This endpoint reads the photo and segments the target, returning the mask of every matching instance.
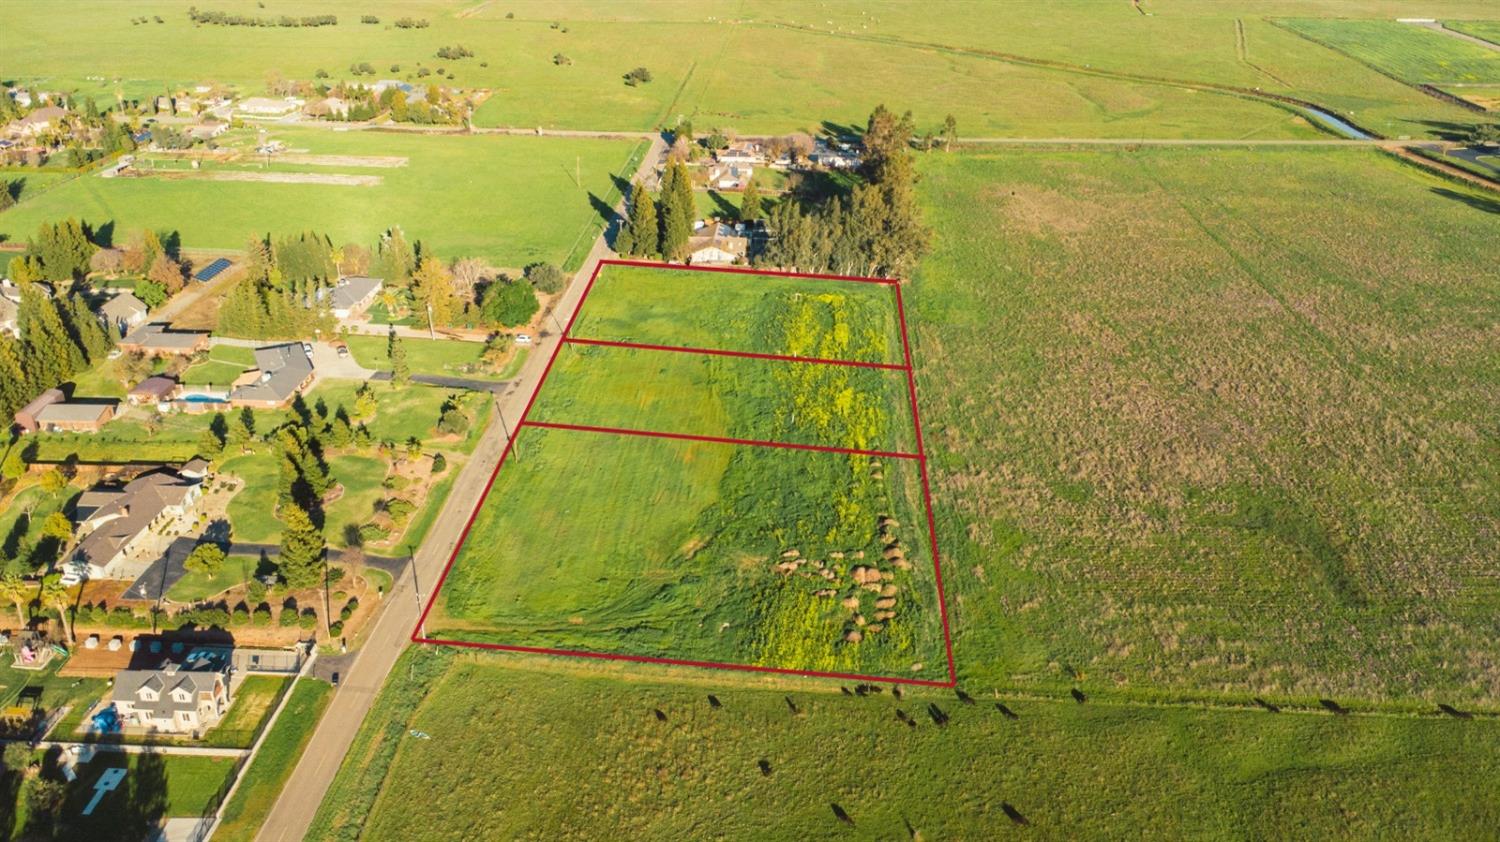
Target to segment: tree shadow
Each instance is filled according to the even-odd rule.
[[[732,203],[727,197],[716,191],[709,191],[707,195],[713,203],[712,214],[723,219],[739,220],[739,208]]]
[[[820,133],[825,136],[834,139],[846,141],[855,141],[862,137],[864,131],[863,127],[845,123],[840,123],[824,119],[820,124]]]
[[[1474,123],[1464,123],[1441,120],[1419,120],[1418,123],[1432,129],[1440,139],[1453,142],[1463,142],[1467,141],[1469,133],[1474,127]]]
[[[1430,190],[1440,196],[1463,203],[1478,210],[1494,214],[1500,214],[1500,200],[1476,194],[1465,193],[1445,188],[1435,187]]]

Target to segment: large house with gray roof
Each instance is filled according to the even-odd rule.
[[[116,578],[110,574],[120,571],[133,572],[128,562],[147,545],[152,531],[193,511],[202,495],[204,473],[202,469],[194,470],[197,459],[179,471],[163,468],[145,472],[121,487],[99,486],[84,492],[75,504],[75,518],[81,538],[72,556],[72,564],[92,578]]]
[[[289,405],[295,396],[311,386],[315,379],[314,366],[308,353],[302,344],[294,342],[257,348],[252,350],[257,368],[241,376],[227,397],[232,406],[268,409],[281,408]]]
[[[125,669],[116,674],[111,700],[123,724],[153,731],[177,734],[198,734],[210,728],[222,719],[230,704],[230,668],[228,658],[206,659],[196,664],[164,663],[159,669]]]

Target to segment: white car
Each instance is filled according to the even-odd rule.
[[[304,351],[307,356],[311,357],[313,354],[313,347],[311,343],[304,342],[302,345]]]
[[[515,335],[514,340],[515,344],[520,345],[531,345],[533,341],[531,335],[523,333]]]

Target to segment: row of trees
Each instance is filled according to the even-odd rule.
[[[638,182],[632,186],[627,217],[616,239],[615,250],[628,256],[680,260],[686,257],[696,211],[691,175],[681,159],[669,160],[663,175],[658,196],[654,197]]]
[[[863,183],[854,186],[847,196],[835,196],[820,207],[809,207],[800,201],[779,202],[767,216],[768,243],[756,263],[802,271],[817,271],[890,277],[906,274],[929,247],[930,231],[921,221],[915,192],[916,176],[910,147],[915,130],[910,111],[899,117],[881,105],[870,115],[864,138]]]
[[[338,21],[335,15],[329,14],[295,17],[284,15],[273,17],[261,17],[246,15],[231,14],[220,11],[199,10],[194,6],[189,8],[188,15],[194,23],[212,25],[260,27],[317,27],[337,25]]]
[[[65,291],[50,298],[34,286],[22,286],[18,317],[21,340],[0,332],[0,418],[10,419],[18,410],[42,392],[63,382],[103,360],[114,346],[117,337],[98,320],[81,294]]]
[[[217,331],[220,335],[257,339],[290,339],[310,336],[318,329],[333,330],[333,320],[326,308],[316,306],[319,291],[337,281],[338,267],[333,250],[326,237],[308,233],[285,238],[273,246],[269,237],[253,240],[247,245],[246,274],[230,291],[221,304]]]

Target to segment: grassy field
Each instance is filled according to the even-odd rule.
[[[1465,20],[1461,21],[1443,21],[1443,27],[1480,38],[1500,46],[1500,21],[1494,20]]]
[[[1494,720],[1271,714],[1262,711],[1140,707],[1002,698],[1017,719],[1006,718],[987,695],[969,707],[944,690],[854,698],[829,685],[770,687],[716,682],[700,674],[679,681],[551,672],[527,659],[450,655],[417,647],[405,654],[360,732],[307,838],[590,839],[613,835],[642,839],[714,837],[775,839],[1238,838],[1419,839],[1473,838],[1499,821],[1489,782],[1499,771],[1500,732]],[[506,759],[474,775],[474,752],[503,749]],[[410,787],[422,786],[427,810],[411,810]],[[897,709],[913,717],[914,727],[897,720]],[[928,705],[948,720],[938,727]],[[1007,808],[1030,823],[1017,827]],[[854,826],[837,819],[834,804]]]
[[[7,785],[3,795],[10,801],[0,813],[0,829],[8,837],[13,827],[24,838],[50,838],[62,841],[131,838],[131,831],[163,817],[195,818],[203,814],[226,784],[233,762],[231,758],[152,754],[148,755],[101,752],[90,762],[77,767],[78,780],[65,786],[65,800],[59,811],[62,819],[56,827],[33,824],[28,812],[27,794],[34,782],[15,782],[0,774]],[[123,767],[129,771],[119,787],[105,794],[90,816],[82,816],[82,810],[94,795],[94,785],[106,768]]]
[[[214,838],[231,842],[248,842],[253,839],[281,788],[303,750],[332,695],[332,687],[323,681],[304,680],[295,684],[283,713],[266,737],[255,759],[245,771],[239,787],[226,806]]]
[[[493,91],[474,117],[479,126],[644,130],[685,116],[698,124],[754,132],[781,132],[860,122],[880,100],[914,109],[925,126],[935,126],[950,112],[970,135],[1296,137],[1313,134],[1299,119],[1266,103],[1193,91],[1118,74],[1207,82],[1304,95],[1341,110],[1358,109],[1371,127],[1393,135],[1424,130],[1423,120],[1452,120],[1463,112],[1399,85],[1341,55],[1330,61],[1326,50],[1266,23],[1265,17],[1396,17],[1410,10],[1391,0],[1358,4],[1340,0],[1213,3],[1158,0],[1150,15],[1082,0],[1048,3],[1044,11],[1014,4],[965,3],[948,15],[927,15],[915,4],[886,1],[810,8],[767,2],[651,3],[629,11],[525,2],[479,7],[465,0],[426,3],[331,0],[318,10],[340,15],[339,26],[312,29],[193,26],[180,5],[155,0],[124,11],[105,0],[78,3],[64,39],[44,2],[25,0],[10,4],[16,44],[0,67],[8,75],[52,87],[76,87],[102,100],[158,93],[166,84],[191,84],[209,77],[260,93],[270,68],[289,78],[308,79],[320,68],[338,78],[352,62],[369,61],[385,76],[415,80],[418,65],[448,69],[458,84]],[[1423,10],[1446,19],[1486,17],[1483,0],[1449,1]],[[434,61],[436,48],[455,43],[469,44],[477,55],[461,62]],[[637,65],[650,68],[654,82],[627,87],[620,76]],[[396,30],[389,22],[404,14],[429,19],[427,30]],[[266,14],[246,0],[216,6],[232,13]],[[159,13],[164,23],[131,27],[130,17]],[[379,26],[360,25],[357,18],[373,11],[383,19]],[[164,38],[179,46],[168,54],[154,48]],[[107,56],[78,44],[110,44]],[[1033,59],[1067,64],[1069,68],[1028,64]],[[559,52],[572,61],[563,67],[552,62]]]
[[[408,365],[412,373],[490,380],[501,379],[482,362],[485,343],[444,339],[434,340],[402,338],[403,346],[406,352]],[[346,339],[354,360],[366,368],[378,370],[391,370],[391,365],[388,353],[388,339],[384,337],[352,335]]]
[[[409,238],[445,257],[476,256],[501,266],[523,266],[536,261],[563,263],[579,237],[600,215],[592,196],[605,203],[615,186],[612,178],[637,146],[633,141],[491,136],[440,136],[277,128],[269,134],[292,148],[325,155],[405,157],[406,165],[386,168],[314,167],[320,172],[373,175],[381,180],[375,186],[214,181],[201,178],[78,178],[0,214],[0,233],[20,240],[34,233],[40,223],[76,216],[99,226],[112,220],[120,233],[145,227],[179,231],[184,244],[198,248],[242,248],[251,237],[269,233],[276,236],[312,230],[329,235],[337,245],[350,241],[371,248],[385,229],[400,225]],[[225,135],[225,142],[254,138],[254,134]],[[574,183],[575,169],[582,173],[581,186]]]
[[[236,690],[231,707],[219,724],[204,735],[207,744],[249,748],[261,723],[270,713],[284,687],[290,679],[284,676],[262,675],[250,675],[245,677]]]
[[[254,573],[259,559],[247,556],[237,555],[228,557],[222,567],[215,573],[188,572],[168,590],[167,597],[172,601],[186,604],[206,599],[249,580]]]
[[[570,337],[660,345],[901,364],[903,358],[893,294],[889,285],[715,272],[696,272],[650,267],[607,265],[601,271],[570,332]],[[806,319],[810,338],[828,338],[835,320],[842,320],[853,334],[839,347],[820,349],[806,338],[788,336],[787,319]]]
[[[1414,83],[1500,83],[1500,52],[1424,28],[1389,20],[1316,20],[1299,18],[1285,21],[1285,25],[1312,39],[1403,80]]]
[[[252,349],[238,346],[217,345],[210,348],[206,360],[191,366],[183,372],[179,381],[187,385],[225,388],[247,370],[256,367]]]
[[[946,671],[916,464],[908,459],[685,441],[527,427],[486,499],[428,626],[434,636],[736,662],[784,668],[942,677]],[[903,372],[860,367],[571,345],[553,367],[530,420],[661,431],[865,450],[916,448]],[[647,313],[646,327],[713,317],[697,327],[769,352],[827,359],[887,359],[891,354],[892,295],[879,285],[612,267],[584,305],[584,323],[635,333],[628,313]]]
[[[1184,693],[1500,703],[1493,614],[1500,599],[1492,567],[1500,508],[1500,453],[1493,449],[1500,293],[1488,244],[1500,233],[1493,199],[1432,177],[1378,153],[1357,151],[1159,152],[931,156],[923,162],[922,194],[938,239],[907,294],[960,673],[987,686],[1125,688],[1140,694]]]
[[[529,420],[908,453],[916,452],[916,445],[905,371],[571,344],[560,351]],[[828,404],[786,401],[783,396],[799,392],[838,396]],[[682,395],[703,396],[687,406],[679,399]]]

